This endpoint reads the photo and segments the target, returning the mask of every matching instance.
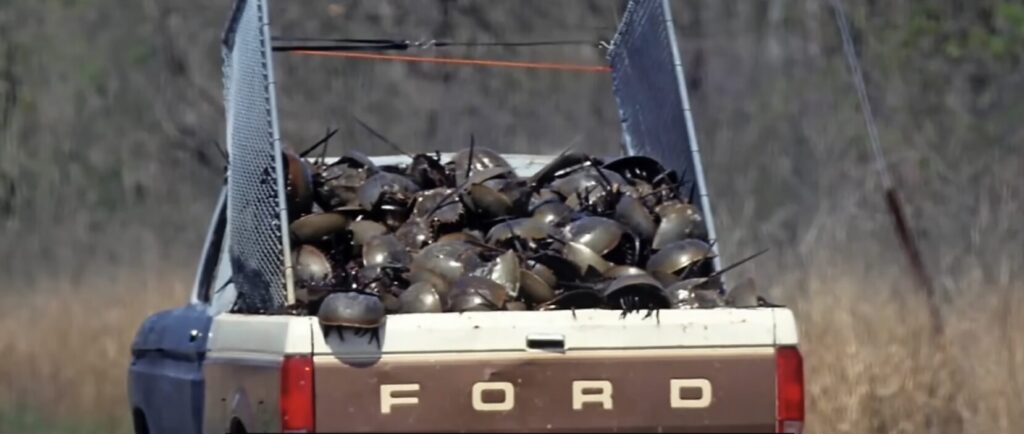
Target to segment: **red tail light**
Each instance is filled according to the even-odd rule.
[[[804,418],[804,388],[802,358],[801,354],[795,346],[777,347],[776,354],[777,428],[776,433],[802,433]]]
[[[288,433],[313,433],[315,428],[314,415],[314,378],[313,361],[311,356],[285,356],[281,369],[280,408],[282,431]]]

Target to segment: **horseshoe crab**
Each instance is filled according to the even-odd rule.
[[[408,203],[412,200],[412,195],[419,191],[419,187],[406,177],[392,173],[382,171],[367,179],[365,183],[360,186],[357,192],[358,201],[360,206],[367,210],[382,214],[386,226],[394,228],[399,226],[409,215]]]
[[[411,261],[411,256],[404,245],[393,234],[378,235],[369,240],[363,247],[363,261],[365,266],[371,266],[392,265],[403,266],[408,265]]]
[[[520,291],[524,294],[525,298],[534,303],[545,303],[555,297],[555,293],[550,284],[533,272],[521,268],[519,277],[520,285]]]
[[[653,238],[657,229],[653,218],[650,213],[640,200],[630,195],[622,195],[619,200],[616,206],[614,215],[617,220],[643,239],[648,240]]]
[[[322,241],[325,237],[336,234],[343,231],[348,227],[350,220],[347,216],[341,213],[333,212],[327,212],[323,213],[310,214],[296,220],[289,226],[292,238],[299,243],[311,243]]]
[[[520,218],[518,219],[508,220],[497,224],[488,232],[485,239],[487,243],[500,248],[524,248],[528,250],[538,250],[542,244],[550,239],[551,231],[547,225],[531,218]]]
[[[327,296],[321,305],[317,316],[321,324],[325,326],[361,328],[377,328],[385,322],[385,311],[384,306],[380,299],[375,295],[357,292],[339,292]]]
[[[424,282],[416,282],[404,292],[399,297],[402,313],[414,313],[443,312],[443,306],[441,295],[438,292],[430,283]]]
[[[577,289],[563,292],[554,298],[540,305],[542,310],[557,309],[591,309],[600,307],[605,302],[600,293],[590,289]]]
[[[681,273],[695,267],[702,268],[694,272],[686,273],[692,277],[701,277],[710,275],[712,265],[710,261],[713,257],[711,245],[701,240],[695,239],[686,239],[669,244],[650,257],[647,263],[647,271],[663,283],[671,283],[678,279]]]
[[[427,226],[441,230],[448,228],[457,228],[464,218],[465,209],[461,200],[455,196],[456,190],[451,188],[436,188],[431,190],[419,191],[414,197],[411,219],[425,222]]]
[[[520,286],[520,262],[518,257],[514,251],[509,250],[497,258],[492,262],[479,269],[475,274],[489,279],[505,287],[509,297],[514,298],[518,297]]]
[[[567,205],[559,198],[545,200],[531,209],[531,214],[533,218],[551,227],[559,225],[566,221],[573,212],[572,208]]]
[[[505,287],[489,279],[478,276],[462,276],[453,283],[450,295],[450,309],[455,312],[476,311],[502,310],[507,300],[507,291]]]
[[[294,279],[298,290],[297,298],[304,302],[310,302],[318,300],[328,293],[334,278],[333,266],[326,254],[312,245],[303,245],[293,252]]]
[[[505,168],[511,171],[512,167],[499,153],[491,149],[480,146],[472,146],[457,152],[450,163],[454,166],[455,180],[456,184],[460,185],[467,181],[467,169],[470,175],[474,172],[498,167]],[[470,168],[470,158],[472,158],[472,165]]]
[[[311,162],[285,151],[289,214],[288,231],[293,249],[295,289],[299,303],[289,309],[323,311],[325,326],[369,327],[377,322],[365,318],[394,313],[425,313],[502,310],[604,308],[631,311],[725,305],[749,307],[769,304],[742,285],[724,295],[720,275],[710,260],[714,258],[701,210],[679,191],[679,176],[651,157],[625,156],[605,162],[584,153],[565,151],[529,177],[520,177],[499,152],[476,146],[471,137],[471,145],[443,163],[439,154],[406,154],[410,160],[378,165],[362,153],[347,151],[333,163]]]
[[[570,241],[564,248],[563,252],[566,258],[577,266],[581,275],[594,274],[601,275],[611,268],[612,264],[604,259],[598,254],[584,245]]]
[[[619,277],[612,281],[605,290],[603,295],[608,305],[616,308],[620,308],[627,312],[644,309],[653,310],[670,308],[671,302],[660,282],[647,274],[637,274]]]
[[[480,267],[483,263],[478,254],[478,249],[465,242],[459,241],[439,241],[429,245],[414,256],[410,268],[415,271],[419,269],[428,270],[437,274],[448,282],[454,282],[460,277]]]
[[[707,231],[700,211],[696,206],[678,201],[672,201],[658,206],[655,211],[659,215],[661,220],[653,239],[652,248],[659,249],[673,242],[689,238],[707,239]]]
[[[422,189],[432,189],[447,186],[447,173],[444,167],[438,159],[427,154],[418,154],[413,157],[413,161],[409,166],[407,172],[408,176]]]
[[[284,150],[283,154],[286,195],[289,219],[294,220],[311,212],[313,201],[313,169],[311,165],[292,151]]]

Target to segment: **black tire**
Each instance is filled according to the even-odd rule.
[[[236,418],[231,421],[230,427],[230,434],[247,434],[247,431],[242,423],[239,419]]]
[[[136,434],[149,434],[150,432],[146,418],[144,413],[141,409],[135,408],[132,412],[132,416],[134,432]]]

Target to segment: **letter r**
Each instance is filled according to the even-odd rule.
[[[583,380],[572,382],[572,402],[573,410],[580,411],[585,403],[600,403],[603,409],[608,410],[613,409],[613,405],[612,394],[613,390],[612,383],[606,380],[600,380],[588,381]]]

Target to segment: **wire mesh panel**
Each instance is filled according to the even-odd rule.
[[[230,253],[234,284],[238,292],[237,312],[264,312],[279,311],[289,303],[290,276],[286,275],[289,263],[287,231],[282,231],[283,222],[287,222],[285,205],[282,160],[277,124],[269,41],[266,0],[237,0],[222,41],[225,102],[227,123],[226,127],[230,164],[228,178],[228,228],[231,240]]]
[[[684,80],[683,68],[678,49],[668,0],[630,0],[608,54],[612,72],[613,89],[620,113],[626,150],[630,155],[647,155],[679,173],[684,194],[692,194],[690,200],[702,210],[711,240],[716,237]],[[721,267],[716,257],[715,268]],[[717,257],[717,244],[714,248]]]

